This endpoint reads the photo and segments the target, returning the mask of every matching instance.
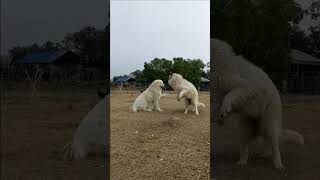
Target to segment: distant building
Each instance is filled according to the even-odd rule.
[[[282,85],[282,91],[285,92],[291,93],[308,94],[320,94],[320,59],[298,50],[292,48],[291,53],[291,60],[289,73],[287,77],[283,80]]]
[[[45,51],[47,52],[42,52],[30,53],[21,58],[11,62],[10,66],[14,68],[14,73],[17,79],[24,79],[27,71],[30,76],[32,76],[38,71],[35,69],[39,68],[42,73],[42,78],[47,81],[51,81],[58,78],[62,79],[62,73],[67,74],[66,76],[70,76],[72,73],[81,71],[79,69],[81,66],[81,60],[79,56],[71,51]]]
[[[51,51],[47,52],[43,52],[33,53],[28,54],[22,58],[12,62],[12,64],[19,65],[39,65],[41,66],[51,64],[58,66],[66,66],[78,64],[81,62],[79,56],[74,53],[70,51]]]
[[[209,91],[210,85],[210,80],[203,77],[201,77],[201,80],[200,91]]]
[[[320,59],[319,59],[301,51],[294,49],[292,49],[291,52],[291,57],[292,59],[290,67],[290,72],[293,73],[294,73],[299,76],[310,75],[317,73],[320,74]]]
[[[114,80],[114,83],[118,85],[123,84],[135,84],[136,80],[134,77],[126,76],[127,75],[120,77]]]

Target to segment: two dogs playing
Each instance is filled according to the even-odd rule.
[[[190,110],[194,111],[196,115],[199,115],[198,108],[199,107],[205,107],[205,105],[204,104],[199,102],[198,99],[198,92],[194,85],[190,82],[183,78],[183,76],[177,73],[174,73],[169,76],[168,84],[178,93],[178,101],[179,101],[184,98],[185,105],[185,109],[184,113],[187,114],[189,110]],[[138,110],[151,111],[155,109],[156,110],[160,112],[162,111],[159,105],[159,101],[161,97],[165,96],[165,94],[161,94],[163,86],[164,87],[165,86],[162,80],[154,80],[148,88],[137,97],[132,106],[132,112],[137,112]]]

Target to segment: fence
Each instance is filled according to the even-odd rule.
[[[96,70],[90,70],[82,69],[78,71],[72,71],[60,70],[53,73],[45,70],[36,66],[24,67],[24,68],[12,66],[0,66],[0,72],[1,80],[2,84],[25,84],[36,83],[40,86],[51,86],[59,88],[62,88],[70,86],[89,87],[104,86],[106,89],[108,82],[108,75],[102,71]]]
[[[53,74],[51,79],[49,81],[46,77],[46,72],[41,69],[37,69],[36,66],[31,66],[28,68],[22,68],[11,66],[0,66],[1,83],[3,87],[7,83],[29,83],[35,80],[37,75],[39,79],[38,83],[40,86],[44,84],[61,88],[70,86],[89,87],[98,87],[103,86],[106,88],[108,84],[108,76],[107,74],[97,70],[82,70],[74,72],[62,71],[57,71]],[[306,95],[320,95],[320,72],[306,72],[302,75],[298,75],[294,73],[270,72],[269,76],[273,81],[281,93],[287,94]],[[137,90],[142,91],[146,89],[149,85],[149,83],[134,83],[132,84],[128,83],[123,86],[125,90]],[[113,84],[111,88],[115,89],[115,90],[119,89],[119,86]],[[170,86],[166,85],[165,90],[172,90]]]
[[[280,92],[286,94],[307,95],[319,95],[320,93],[320,72],[309,72],[299,76],[295,73],[279,73],[273,72],[275,73],[269,73],[269,76],[273,81],[277,87]]]

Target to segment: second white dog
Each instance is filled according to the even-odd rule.
[[[187,114],[189,109],[190,109],[194,110],[196,115],[199,115],[198,108],[198,106],[206,107],[205,106],[203,103],[198,102],[198,94],[197,90],[194,85],[190,82],[183,78],[183,76],[177,73],[174,73],[169,76],[169,77],[168,83],[174,90],[178,92],[178,98],[179,102],[184,96],[185,104],[185,109],[184,113]]]

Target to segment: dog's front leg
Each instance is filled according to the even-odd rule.
[[[183,96],[184,96],[187,91],[188,90],[183,89],[185,90],[180,91],[178,95],[178,101],[180,101]]]
[[[159,99],[158,98],[154,101],[154,105],[157,111],[158,110],[160,112],[164,111],[160,109],[159,103]]]

